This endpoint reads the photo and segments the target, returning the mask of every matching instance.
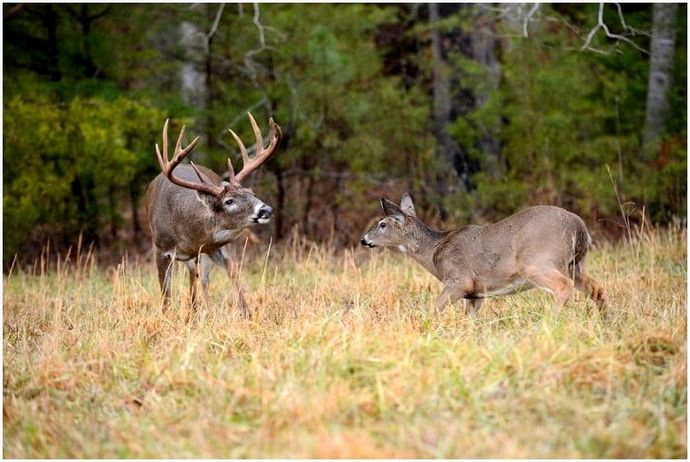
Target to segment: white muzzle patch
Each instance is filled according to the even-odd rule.
[[[376,247],[375,246],[368,237],[368,234],[361,239],[360,243],[365,246],[372,248]]]
[[[253,223],[264,224],[268,223],[271,219],[270,212],[270,207],[269,210],[269,215],[265,216],[261,211],[268,206],[262,202],[258,201],[254,208],[254,212],[250,219]]]

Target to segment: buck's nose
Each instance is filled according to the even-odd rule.
[[[262,219],[270,219],[272,215],[272,209],[270,206],[266,205],[262,206],[260,210],[258,211],[257,218]]]
[[[370,248],[374,248],[375,246],[368,240],[366,236],[364,236],[360,241],[361,245],[362,245],[366,246]]]

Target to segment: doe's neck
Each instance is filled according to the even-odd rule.
[[[413,221],[405,236],[405,243],[398,246],[399,250],[411,257],[436,277],[439,277],[433,262],[433,257],[438,246],[445,236],[447,232],[434,229],[413,217],[408,217]]]

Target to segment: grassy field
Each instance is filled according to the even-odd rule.
[[[4,277],[3,358],[4,457],[182,457],[542,457],[649,457],[682,458],[687,457],[686,231],[674,229],[648,231],[631,244],[601,245],[589,254],[588,269],[605,286],[612,315],[608,321],[587,315],[592,303],[577,294],[558,316],[551,313],[551,297],[538,291],[487,301],[474,319],[450,308],[439,319],[429,314],[441,285],[415,263],[394,252],[357,250],[338,253],[297,242],[246,260],[242,270],[249,301],[256,312],[253,322],[239,317],[226,277],[217,270],[212,275],[213,304],[188,323],[185,305],[187,278],[181,267],[175,279],[175,306],[162,314],[153,264],[128,264],[105,271],[88,259],[51,269],[16,270]]]

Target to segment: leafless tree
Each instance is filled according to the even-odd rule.
[[[646,103],[646,113],[641,154],[643,159],[648,159],[655,154],[655,145],[665,129],[669,108],[668,92],[672,82],[672,70],[674,58],[677,12],[677,3],[655,3],[653,7],[653,25],[651,43],[650,65]]]

